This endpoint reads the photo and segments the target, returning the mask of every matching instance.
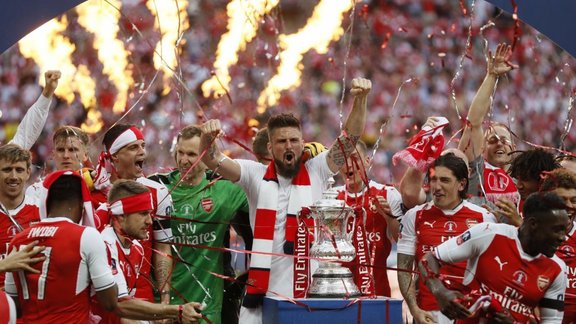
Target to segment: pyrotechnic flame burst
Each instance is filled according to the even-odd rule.
[[[64,98],[68,103],[72,103],[75,97],[75,93],[80,94],[80,101],[87,110],[95,109],[95,83],[91,76],[88,68],[82,64],[77,67],[71,60],[71,55],[75,50],[75,45],[71,43],[69,39],[61,34],[66,28],[68,24],[66,17],[59,19],[52,19],[23,38],[18,44],[21,54],[25,57],[33,59],[39,66],[42,73],[38,73],[41,77],[44,71],[52,69],[59,69],[62,73],[58,88],[56,90],[55,94],[60,97]],[[43,83],[42,77],[39,83]]]
[[[279,43],[281,50],[279,56],[281,62],[276,75],[268,81],[267,86],[261,93],[258,99],[258,112],[263,113],[267,107],[275,105],[280,97],[280,92],[300,85],[303,66],[301,62],[303,54],[313,49],[320,54],[325,54],[331,41],[336,41],[343,35],[344,31],[342,27],[343,14],[350,10],[354,4],[353,1],[338,1],[322,0],[315,8],[311,18],[309,18],[305,26],[296,33],[288,35],[283,34],[279,36]]]
[[[98,52],[98,57],[103,66],[103,73],[109,76],[110,81],[113,83],[117,90],[117,94],[113,109],[114,113],[121,113],[125,110],[127,99],[129,89],[133,86],[134,82],[131,71],[128,68],[128,52],[125,50],[123,42],[116,37],[118,33],[121,3],[117,0],[108,0],[108,4],[97,2],[89,1],[77,7],[78,21],[86,30],[94,34],[94,47]]]
[[[228,89],[231,79],[228,68],[238,62],[238,52],[245,50],[247,44],[256,36],[259,23],[264,15],[268,13],[278,4],[279,0],[232,0],[227,7],[228,23],[227,25],[228,31],[221,36],[218,46],[214,66],[214,75],[202,84],[202,90],[205,97],[213,96],[218,97],[224,95]]]
[[[155,49],[154,62],[155,68],[163,71],[164,90],[163,94],[167,94],[170,90],[169,81],[173,75],[178,62],[178,57],[181,52],[180,45],[184,45],[182,35],[189,27],[187,11],[188,4],[188,0],[148,0],[147,5],[148,9],[156,16],[155,23],[155,27],[159,29],[161,34],[161,39],[157,44]]]

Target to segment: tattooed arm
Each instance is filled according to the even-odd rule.
[[[166,243],[154,242],[154,248],[161,253],[154,253],[154,272],[156,281],[156,285],[161,297],[161,303],[165,304],[169,304],[170,300],[170,295],[162,292],[170,292],[170,285],[171,275],[173,263],[171,257],[171,245]]]
[[[412,272],[414,269],[414,256],[400,253],[397,253],[397,261],[398,271],[397,273],[400,291],[405,300],[416,323],[435,323],[433,315],[430,313],[421,309],[417,304],[416,297],[416,289],[415,291],[416,279]]]
[[[352,87],[350,91],[351,95],[354,96],[354,102],[353,107],[346,121],[344,128],[344,132],[334,143],[331,147],[327,159],[330,170],[335,173],[345,164],[346,158],[350,153],[354,151],[356,143],[362,134],[364,130],[366,119],[367,96],[371,89],[371,81],[363,78],[357,78],[352,80]]]
[[[202,157],[202,161],[206,166],[226,179],[235,182],[239,181],[241,170],[240,165],[236,162],[217,150],[215,141],[222,133],[221,125],[219,120],[209,120],[199,127],[202,132],[200,139],[200,153],[207,151]]]

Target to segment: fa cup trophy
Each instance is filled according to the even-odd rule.
[[[352,243],[352,238],[355,221],[355,215],[353,209],[345,205],[345,201],[336,199],[338,192],[330,187],[323,195],[322,199],[309,206],[309,217],[314,218],[314,241],[310,250],[310,256],[321,260],[318,268],[312,276],[312,282],[308,292],[308,298],[331,298],[354,297],[360,296],[360,291],[354,283],[352,272],[347,268],[342,266],[340,262],[351,262],[355,257],[355,249]],[[347,226],[349,221],[353,222],[352,227]],[[347,228],[352,228],[349,233]]]

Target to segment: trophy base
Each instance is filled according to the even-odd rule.
[[[347,268],[339,266],[337,267],[319,267],[313,275],[312,282],[307,295],[308,298],[352,298],[360,296],[361,294],[358,288],[353,281],[353,273]]]

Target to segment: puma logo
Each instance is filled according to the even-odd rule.
[[[500,269],[501,272],[503,270],[503,266],[509,263],[507,262],[503,262],[501,261],[499,256],[495,256],[494,259],[499,265]]]
[[[433,228],[434,224],[436,221],[431,222],[425,221],[422,223],[425,225],[427,225],[431,228]]]

